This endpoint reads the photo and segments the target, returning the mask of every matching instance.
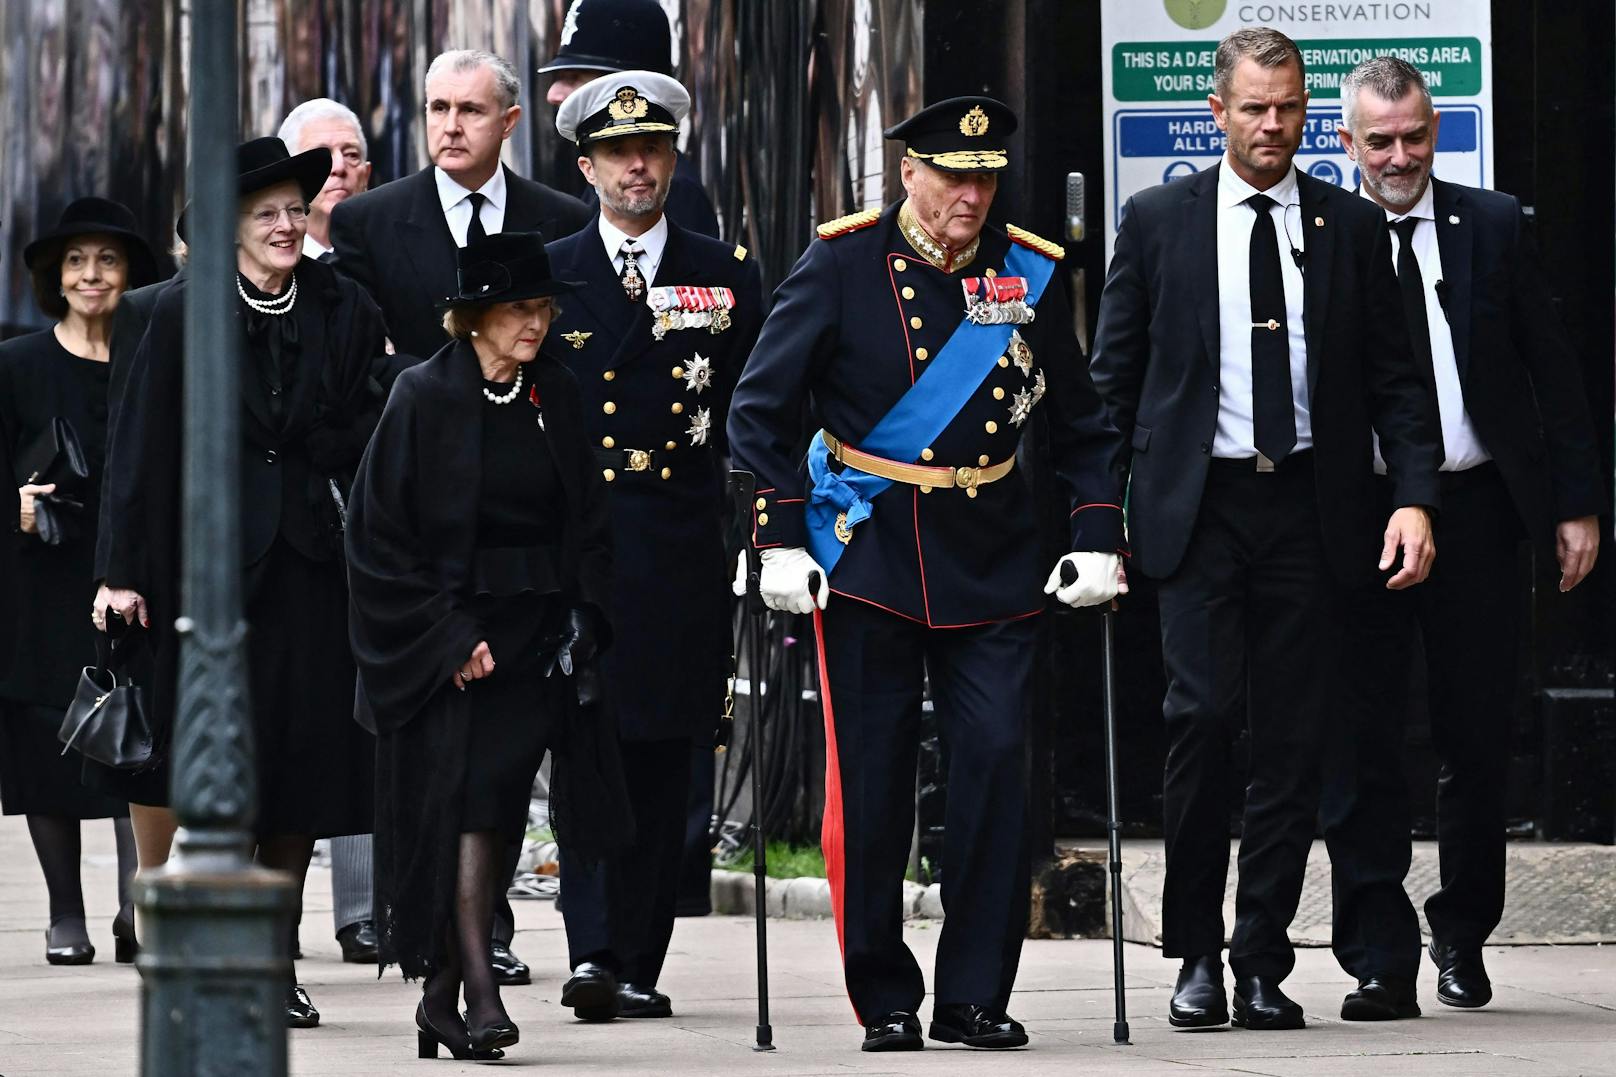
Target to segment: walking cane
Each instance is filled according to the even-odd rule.
[[[772,1028],[769,1017],[766,909],[766,843],[764,831],[762,783],[763,751],[763,675],[762,642],[767,612],[760,593],[760,553],[748,538],[744,543],[746,570],[745,603],[750,630],[748,644],[749,697],[751,702],[749,746],[753,809],[754,893],[758,1012],[754,1051],[773,1051]],[[755,474],[745,471],[731,471],[729,475],[730,490],[742,520],[750,514],[755,488]]]
[[[1116,1044],[1131,1044],[1125,1005],[1120,840],[1120,813],[1117,770],[1114,642],[1114,600],[1103,613],[1103,657],[1102,680],[1107,799],[1108,867],[1111,885],[1111,922],[1115,1015],[1113,1037]],[[1062,562],[1059,576],[1064,587],[1077,581],[1078,572],[1070,562]]]

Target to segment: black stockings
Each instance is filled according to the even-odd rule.
[[[285,872],[292,877],[297,900],[291,919],[291,937],[295,939],[301,915],[303,887],[314,846],[314,838],[306,835],[270,835],[260,837],[257,850],[257,860],[264,867]]]
[[[452,1028],[458,1019],[457,1000],[463,985],[465,998],[467,1023],[473,1030],[508,1020],[490,964],[489,951],[494,906],[503,857],[503,843],[492,830],[460,835],[453,919],[446,927],[447,961],[425,984],[423,1002],[432,1023],[440,1029]]]
[[[52,947],[89,943],[81,882],[81,823],[79,819],[65,816],[31,814],[26,817],[30,834],[47,886]],[[132,922],[133,913],[130,889],[136,865],[135,849],[129,819],[114,819],[118,864],[119,919]]]

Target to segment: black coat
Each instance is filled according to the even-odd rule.
[[[472,348],[464,342],[448,345],[427,361],[402,372],[395,385],[353,486],[347,537],[350,583],[350,636],[360,676],[355,718],[377,731],[376,874],[384,962],[398,962],[409,977],[430,973],[442,956],[442,926],[449,921],[466,757],[467,696],[451,687],[451,675],[485,636],[472,609],[471,567],[475,548],[482,438],[481,372]],[[605,489],[582,427],[577,382],[562,364],[542,354],[524,368],[542,403],[550,446],[565,493],[559,578],[565,600],[602,620],[612,567]],[[554,749],[575,759],[601,747],[563,734]],[[584,797],[608,795],[622,811],[620,769],[612,793],[592,789]]]
[[[331,237],[338,269],[360,283],[380,306],[401,367],[433,355],[448,342],[435,302],[454,293],[457,278],[454,240],[443,214],[432,166],[339,203],[332,215]],[[591,212],[577,199],[520,176],[504,167],[507,195],[503,231],[540,231],[547,240],[569,235],[588,222]]]
[[[1553,299],[1516,197],[1431,179],[1444,284],[1442,302],[1450,327],[1466,410],[1482,442],[1495,461],[1528,535],[1552,564],[1557,522],[1604,512],[1611,502],[1601,475],[1597,443],[1578,362],[1556,314]]]
[[[1133,564],[1146,575],[1163,579],[1175,571],[1190,541],[1209,467],[1218,414],[1220,366],[1217,255],[1216,167],[1136,194],[1126,204],[1101,302],[1090,372],[1130,453],[1129,537]],[[1327,559],[1342,583],[1374,580],[1386,521],[1374,490],[1372,432],[1378,432],[1397,504],[1436,507],[1441,438],[1434,402],[1412,358],[1382,210],[1353,193],[1302,174],[1297,178],[1305,238],[1304,313],[1310,410],[1319,513]]]
[[[610,472],[611,525],[619,553],[609,608],[617,642],[605,665],[622,736],[630,741],[710,736],[720,714],[732,649],[726,567],[721,521],[724,508],[724,429],[730,395],[762,322],[762,292],[757,262],[738,249],[670,223],[668,238],[654,286],[728,287],[736,298],[729,328],[714,335],[704,328],[673,329],[656,341],[649,306],[628,302],[594,223],[547,248],[555,276],[586,283],[577,294],[563,298],[563,310],[549,330],[548,343],[581,382],[585,423],[602,472]],[[711,361],[712,386],[696,392],[674,369],[685,371],[697,355]],[[631,450],[645,450],[650,460],[646,471],[629,468]],[[704,412],[709,432],[699,445],[688,431]]]
[[[812,243],[781,287],[733,398],[728,432],[736,466],[757,474],[753,537],[757,547],[806,545],[802,501],[809,486],[801,455],[806,433],[821,427],[855,447],[926,371],[964,318],[962,279],[1002,271],[1013,241],[990,224],[971,263],[948,273],[922,259],[902,236],[896,203],[868,227]],[[832,589],[933,627],[957,627],[1027,616],[1045,608],[1042,587],[1050,569],[1038,533],[1039,514],[1027,479],[1019,467],[972,498],[958,488],[922,493],[918,486],[895,482],[874,500],[872,517],[858,527],[830,579]],[[954,467],[999,463],[1016,455],[1026,423],[1013,423],[1012,404],[1042,376],[1048,389],[1037,408],[1048,409],[1054,471],[1070,511],[1069,549],[1115,551],[1121,546],[1121,492],[1113,466],[1120,449],[1085,369],[1057,266],[1031,323],[1016,327],[1032,352],[1027,371],[1005,358],[985,379],[931,446],[932,458],[905,462]],[[812,425],[803,430],[804,405],[811,411]]]
[[[101,493],[107,422],[106,391],[110,364],[79,358],[62,349],[51,328],[0,343],[0,475],[10,488],[5,521],[0,522],[0,596],[0,617],[7,623],[0,631],[0,698],[15,702],[62,709],[72,700],[81,667],[95,663],[95,631],[87,614],[94,591],[91,574]],[[21,457],[55,418],[65,419],[78,436],[86,455],[91,477],[74,498],[83,502],[82,510],[61,510],[67,535],[59,545],[48,545],[36,534],[21,533],[16,489],[26,477],[17,475]]]

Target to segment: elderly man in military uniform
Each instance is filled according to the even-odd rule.
[[[745,248],[721,243],[671,222],[663,211],[675,163],[674,138],[690,105],[686,89],[667,75],[636,69],[595,78],[568,97],[557,114],[558,131],[579,148],[578,166],[599,197],[600,209],[590,226],[547,247],[556,276],[585,282],[549,330],[582,385],[587,420],[610,497],[618,558],[610,611],[615,639],[604,669],[621,736],[624,768],[636,822],[636,844],[619,862],[590,867],[569,860],[563,845],[562,896],[573,971],[560,1000],[585,1020],[671,1016],[671,1002],[656,988],[673,927],[694,740],[711,735],[723,708],[731,648],[722,530],[724,429],[729,396],[762,319],[761,274]]]
[[[987,1049],[1022,1046],[1027,1034],[1007,1011],[1028,910],[1024,841],[1028,691],[1038,618],[1050,593],[1074,607],[1108,602],[1117,592],[1122,526],[1114,434],[1088,376],[1056,270],[1062,248],[1012,225],[1004,232],[985,223],[1017,118],[1004,104],[985,97],[940,101],[885,133],[906,143],[900,174],[908,197],[893,205],[829,222],[784,282],[736,390],[728,425],[735,466],[757,474],[752,537],[760,553],[762,598],[773,609],[813,614],[819,642],[827,763],[823,842],[850,1000],[865,1031],[864,1050],[919,1050],[923,973],[902,940],[899,898],[910,844],[923,685],[927,679],[949,757],[943,897],[947,915],[938,946],[930,1038]],[[1027,422],[1041,407],[1048,413],[1055,476],[1071,512],[1067,552],[1053,568],[1041,561],[1040,514],[1015,458]],[[800,448],[811,429],[806,467]]]

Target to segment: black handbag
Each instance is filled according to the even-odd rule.
[[[17,484],[56,485],[55,492],[35,497],[35,522],[38,538],[49,545],[60,545],[68,535],[70,521],[83,507],[82,497],[90,475],[88,463],[80,441],[73,427],[63,418],[55,416],[18,457]]]
[[[133,682],[125,668],[141,634],[125,628],[121,616],[108,612],[108,633],[99,634],[97,645],[98,666],[83,667],[73,702],[68,708],[59,732],[64,754],[74,748],[87,759],[113,769],[137,770],[149,763],[153,753],[152,735],[144,710],[143,690]]]

